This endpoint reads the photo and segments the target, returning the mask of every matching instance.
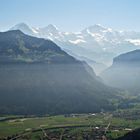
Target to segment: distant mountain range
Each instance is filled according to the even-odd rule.
[[[13,31],[3,32],[0,33],[0,114],[55,114],[76,113],[99,112],[102,110],[110,110],[115,109],[110,101],[110,100],[117,97],[118,91],[104,85],[101,81],[95,74],[91,68],[84,62],[77,60],[65,52],[53,42],[49,40],[33,37],[26,35],[18,30]]]
[[[95,61],[99,64],[100,64],[101,69],[98,69],[94,68],[97,73],[99,73],[106,68],[105,66],[105,65],[109,65],[112,63],[113,58],[122,53],[123,53],[137,49],[140,47],[140,34],[139,32],[129,31],[119,31],[104,27],[98,24],[96,25],[90,26],[86,28],[79,32],[63,32],[61,31],[56,27],[52,25],[51,24],[46,27],[42,28],[38,28],[30,27],[24,23],[20,23],[11,28],[10,30],[15,30],[19,29],[20,30],[26,34],[42,38],[46,38],[51,40],[55,42],[57,44],[61,46],[61,48],[70,54],[77,58],[81,57],[82,56],[85,61],[89,63],[88,59]],[[101,63],[106,64],[102,65]],[[96,65],[96,64],[97,63],[93,64]]]
[[[123,54],[119,55],[118,57],[114,58],[112,66],[110,67],[101,74],[102,79],[104,79],[105,83],[111,86],[121,88],[129,91],[133,94],[140,94],[140,50],[136,50]]]

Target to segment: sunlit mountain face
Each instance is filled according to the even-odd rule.
[[[61,48],[73,56],[80,60],[84,60],[85,61],[94,68],[95,72],[98,74],[104,70],[107,66],[111,65],[113,58],[122,53],[123,53],[137,49],[140,47],[140,34],[139,32],[129,31],[119,31],[104,27],[99,24],[87,27],[81,31],[77,32],[64,32],[59,30],[56,26],[52,25],[51,24],[45,27],[41,28],[30,27],[24,23],[20,23],[11,28],[10,30],[15,30],[19,29],[20,30],[26,34],[31,35],[36,37],[49,39],[61,46]]]

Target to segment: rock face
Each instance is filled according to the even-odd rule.
[[[101,76],[108,85],[115,87],[121,88],[129,91],[136,94],[139,94],[140,86],[140,50],[136,50],[117,56],[119,57],[114,58],[114,60],[112,66],[106,70],[101,74]]]
[[[117,93],[117,92],[101,83],[98,77],[94,73],[90,67],[85,63],[77,60],[60,49],[56,44],[49,40],[41,39],[25,35],[20,31],[11,31],[0,33],[0,114],[45,114],[47,113],[52,114],[73,113],[94,112],[98,112],[102,109],[107,110],[112,110],[113,108],[108,99],[116,97],[113,93]]]

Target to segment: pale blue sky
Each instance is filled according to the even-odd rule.
[[[140,0],[0,0],[0,30],[7,29],[15,24],[22,22],[24,22],[32,26],[38,26],[36,27],[46,26],[51,23],[55,25],[59,28],[64,31],[78,31],[87,26],[97,24],[102,24],[102,25],[107,27],[111,27],[115,29],[126,30],[131,30],[140,31]]]

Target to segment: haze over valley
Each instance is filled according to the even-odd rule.
[[[72,0],[68,1],[62,0],[11,0],[0,0],[0,68],[0,140],[140,140],[140,122],[140,27],[139,8],[140,2],[136,0],[119,0],[115,1],[109,0]]]

